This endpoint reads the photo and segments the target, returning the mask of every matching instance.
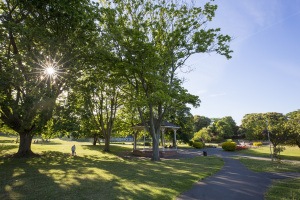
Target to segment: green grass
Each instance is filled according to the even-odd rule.
[[[300,199],[300,178],[296,178],[294,179],[288,179],[278,180],[274,181],[272,185],[265,195],[266,200],[276,200],[281,199],[281,200],[285,199],[287,200]],[[300,163],[298,162],[275,162],[263,160],[248,159],[242,158],[239,160],[248,168],[254,171],[259,172],[295,172],[300,173]]]
[[[132,150],[132,145],[111,145],[112,153],[104,153],[100,146],[93,146],[89,143],[57,140],[52,140],[46,144],[32,144],[32,150],[36,153],[42,154],[43,156],[26,159],[22,158],[12,158],[5,156],[16,152],[18,145],[13,143],[1,143],[8,138],[0,137],[0,194],[0,199],[62,199],[107,199],[173,199],[181,193],[191,188],[194,183],[217,172],[223,166],[223,162],[220,158],[214,157],[196,157],[192,159],[166,160],[159,162],[152,162],[148,159],[124,159],[118,156],[121,152]],[[77,156],[74,157],[70,156],[72,144],[76,145]]]
[[[300,198],[300,178],[296,179],[280,180],[274,181],[274,183],[270,188],[265,196],[266,200],[279,200],[277,199],[284,200],[299,200]]]
[[[273,162],[269,160],[261,160],[241,158],[239,160],[248,168],[251,170],[258,172],[295,172],[300,173],[300,163],[298,162],[277,162],[275,161]]]
[[[278,180],[274,181],[272,185],[265,195],[266,200],[275,200],[279,199],[284,200],[289,200],[300,199],[300,178],[293,179],[288,179]],[[261,172],[295,172],[300,173],[300,166],[299,162],[275,162],[262,160],[244,159],[240,159],[242,163],[243,163],[250,169],[254,171]],[[300,150],[298,147],[294,147],[286,146],[284,151],[281,154],[281,159],[289,160],[293,160],[300,161]],[[262,157],[266,157],[270,158],[270,151],[269,146],[263,146],[259,148],[239,151],[244,154]]]
[[[282,152],[281,153],[280,157],[281,159],[292,160],[296,160],[300,161],[300,148],[296,146],[290,147],[292,146],[285,146],[285,150]],[[270,158],[270,150],[269,146],[260,146],[262,147],[255,148],[251,148],[247,150],[237,151],[243,154],[256,156]]]

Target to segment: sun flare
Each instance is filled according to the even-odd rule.
[[[39,75],[38,83],[39,81],[39,83],[43,81],[49,81],[51,85],[52,84],[56,83],[59,79],[60,80],[61,76],[63,73],[61,69],[62,68],[62,64],[60,64],[60,60],[57,61],[55,58],[51,58],[50,56],[46,56],[43,60],[39,60],[36,64],[38,65],[37,72]]]
[[[45,74],[46,74],[51,76],[55,74],[56,72],[55,68],[52,67],[52,66],[48,66],[50,67],[45,68]]]

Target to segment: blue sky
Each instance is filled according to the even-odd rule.
[[[229,60],[219,55],[214,54],[204,55],[195,55],[188,60],[187,65],[193,70],[189,73],[179,75],[185,77],[184,87],[191,93],[199,96],[201,100],[201,104],[199,108],[192,108],[192,114],[210,117],[217,117],[232,116],[239,126],[244,115],[250,113],[278,112],[286,114],[286,113],[300,109],[300,0],[216,0],[214,3],[218,5],[216,16],[209,26],[216,27],[220,27],[223,33],[231,36],[235,39],[231,42],[231,49],[234,51],[233,58]]]

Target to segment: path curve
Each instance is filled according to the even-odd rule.
[[[209,155],[215,155],[223,158],[225,163],[223,168],[219,172],[212,176],[207,178],[202,181],[195,184],[190,190],[183,193],[177,197],[177,200],[195,200],[199,199],[204,200],[216,200],[214,199],[231,200],[241,199],[246,200],[264,200],[264,194],[270,186],[272,184],[272,180],[279,179],[291,178],[300,177],[300,173],[260,173],[251,171],[244,166],[240,161],[231,158],[232,156],[239,155],[233,152],[226,152],[220,149],[216,148],[215,149],[205,149]]]

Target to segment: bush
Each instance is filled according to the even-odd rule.
[[[204,148],[204,146],[205,146],[203,142],[198,142],[194,141],[193,143],[193,147],[199,149]]]
[[[262,142],[253,142],[253,146],[260,147],[258,146],[262,146]]]
[[[191,139],[188,143],[189,146],[193,146],[193,142],[194,143]]]
[[[234,142],[224,142],[222,145],[222,149],[224,149],[226,151],[235,151],[236,149],[237,144]]]

